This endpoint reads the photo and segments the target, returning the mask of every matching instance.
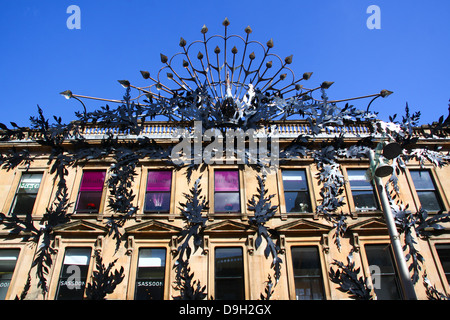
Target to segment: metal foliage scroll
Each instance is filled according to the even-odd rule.
[[[206,286],[202,287],[199,280],[193,280],[194,276],[194,272],[190,273],[189,260],[192,254],[191,241],[194,247],[194,252],[203,246],[203,231],[206,225],[207,218],[202,215],[203,211],[208,209],[208,201],[201,195],[202,191],[200,182],[201,176],[195,182],[193,186],[188,193],[183,194],[186,199],[185,203],[179,203],[179,208],[185,221],[185,227],[180,233],[177,242],[180,242],[176,252],[177,257],[174,266],[176,273],[175,281],[173,288],[181,293],[173,299],[178,300],[203,300],[206,296]]]
[[[347,258],[347,264],[336,260],[331,263],[336,266],[336,271],[331,266],[329,273],[330,280],[334,283],[338,284],[341,291],[348,293],[350,297],[359,300],[373,300],[375,297],[371,289],[368,285],[367,277],[359,276],[360,268],[355,268],[355,263],[352,258],[352,253],[350,253]]]
[[[274,271],[275,286],[278,282],[281,275],[281,268],[282,260],[278,255],[280,250],[279,246],[273,241],[273,237],[278,238],[277,232],[267,227],[266,224],[274,215],[279,207],[271,205],[271,200],[276,194],[267,195],[268,191],[265,186],[265,177],[257,176],[258,183],[257,192],[252,198],[248,200],[248,210],[255,214],[249,218],[249,224],[255,226],[257,229],[257,236],[255,242],[255,248],[258,249],[262,243],[263,237],[266,242],[266,249],[263,251],[266,258],[272,257],[271,267]],[[271,281],[267,283],[271,283]]]

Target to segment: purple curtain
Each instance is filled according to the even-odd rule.
[[[85,171],[83,174],[82,183],[81,181],[80,191],[102,191],[104,183],[106,172],[104,171]]]
[[[147,191],[158,192],[168,192],[171,190],[171,186],[172,172],[170,171],[149,171],[148,176],[147,187]]]
[[[216,192],[227,191],[239,191],[239,178],[238,171],[215,171],[215,190]]]

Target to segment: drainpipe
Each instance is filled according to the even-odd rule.
[[[378,191],[381,201],[382,208],[385,220],[389,233],[391,245],[393,251],[395,263],[398,271],[401,285],[405,301],[406,300],[418,300],[414,288],[406,262],[399,236],[394,219],[387,194],[380,177],[374,175],[374,181]],[[370,149],[369,156],[371,166],[375,165],[374,151]]]

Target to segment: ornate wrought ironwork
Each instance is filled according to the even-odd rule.
[[[140,71],[142,77],[151,83],[146,86],[136,86],[128,80],[118,80],[122,87],[136,90],[137,94],[128,101],[139,106],[142,117],[166,116],[169,120],[195,120],[210,124],[216,128],[226,126],[245,128],[255,127],[256,122],[285,119],[293,115],[310,116],[315,121],[322,118],[330,118],[338,111],[344,111],[343,115],[352,118],[356,113],[347,111],[348,107],[337,110],[335,103],[373,97],[368,106],[377,98],[389,96],[392,92],[384,89],[378,93],[358,97],[329,101],[324,91],[334,83],[326,80],[317,86],[306,87],[303,83],[311,78],[313,72],[304,72],[299,79],[290,67],[293,61],[293,54],[283,58],[273,52],[274,43],[271,38],[266,44],[250,39],[252,31],[250,25],[244,29],[245,36],[229,34],[229,19],[223,20],[224,34],[208,36],[208,29],[205,24],[201,29],[202,39],[189,43],[182,37],[179,43],[181,51],[169,57],[161,52],[160,59],[163,66],[155,75],[148,71]],[[125,101],[92,97],[73,94],[69,89],[61,93],[67,98],[84,98],[119,103]],[[95,121],[99,120],[99,115],[90,113],[88,119]],[[370,115],[368,108],[366,112],[356,112],[357,116],[366,117]],[[318,98],[312,96],[319,90],[323,91]],[[322,109],[322,117],[316,112]]]

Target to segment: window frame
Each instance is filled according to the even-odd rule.
[[[210,266],[210,270],[208,275],[209,279],[208,297],[216,298],[216,265],[215,263],[216,249],[231,248],[240,248],[242,251],[242,267],[243,279],[242,279],[244,295],[243,300],[248,300],[250,296],[248,289],[249,284],[248,283],[249,279],[248,268],[248,260],[246,246],[247,245],[239,243],[239,241],[229,241],[232,239],[221,239],[221,241],[217,239],[217,242],[211,245],[209,249],[210,255],[209,253],[210,260],[209,262]],[[239,299],[235,301],[240,301]],[[229,244],[232,243],[232,245]]]
[[[282,198],[282,201],[280,201],[280,208],[283,215],[295,215],[299,214],[304,215],[310,214],[315,212],[315,208],[313,198],[313,192],[311,182],[310,173],[307,167],[284,167],[279,169],[279,173],[281,181],[280,186],[280,198]],[[307,198],[309,201],[309,205],[310,209],[309,211],[287,212],[286,205],[286,192],[307,192]],[[285,190],[284,184],[283,173],[287,171],[300,171],[304,172],[305,177],[306,181],[306,190]]]
[[[347,196],[346,197],[348,208],[352,216],[356,218],[359,215],[365,215],[378,214],[382,213],[381,207],[381,203],[378,191],[375,185],[371,182],[373,192],[377,208],[373,210],[357,210],[355,205],[351,186],[349,178],[348,171],[357,170],[361,170],[366,171],[369,167],[361,166],[341,166],[345,181],[344,188]]]
[[[72,243],[69,245],[67,245],[62,248],[58,249],[58,254],[57,261],[54,263],[58,266],[54,272],[54,277],[55,283],[51,286],[52,292],[49,288],[49,296],[53,295],[53,300],[59,300],[58,296],[60,287],[59,283],[61,278],[64,265],[64,261],[67,253],[67,249],[75,249],[77,248],[90,249],[89,263],[87,266],[86,282],[83,291],[83,295],[82,300],[85,300],[87,298],[86,294],[86,290],[88,283],[90,283],[92,279],[92,274],[95,263],[95,249],[94,245],[89,244],[85,243]],[[63,299],[59,301],[63,301],[66,299]]]
[[[145,186],[143,196],[143,200],[142,211],[144,215],[157,214],[170,214],[172,211],[173,206],[174,184],[175,186],[174,180],[175,176],[174,175],[174,170],[170,169],[160,168],[147,168],[146,170],[142,172],[143,176],[145,176],[146,179],[144,184]],[[148,177],[150,172],[155,172],[157,171],[170,171],[171,175],[170,190],[161,192],[159,193],[168,193],[169,195],[169,207],[168,211],[148,210],[146,210],[146,208],[147,194],[153,191],[147,191],[148,183]]]
[[[359,247],[361,259],[362,267],[364,275],[368,280],[371,285],[373,283],[372,276],[370,269],[370,266],[366,252],[366,245],[383,245],[390,246],[390,241],[388,236],[382,237],[377,237],[367,236],[365,237],[360,237],[359,242]],[[389,248],[390,251],[392,266],[394,270],[398,290],[401,301],[405,297],[402,291],[400,279],[399,275],[398,270],[395,264],[395,260],[393,256],[392,248]],[[375,293],[374,287],[371,292]]]
[[[285,253],[285,257],[286,261],[285,264],[287,276],[288,294],[289,300],[296,300],[297,302],[295,288],[296,290],[294,272],[293,267],[293,263],[292,248],[301,247],[313,247],[317,248],[318,252],[320,267],[322,278],[324,300],[332,300],[330,282],[328,275],[328,272],[330,268],[329,260],[327,256],[328,249],[323,246],[322,242],[318,236],[315,240],[311,239],[304,239],[300,240],[299,238],[290,240],[291,239],[286,239]]]
[[[46,188],[43,187],[44,183],[46,183],[47,173],[48,168],[41,167],[31,168],[27,170],[26,168],[18,168],[14,173],[11,184],[6,200],[3,207],[3,212],[7,212],[10,216],[15,202],[16,198],[22,177],[25,174],[42,174],[39,190],[38,190],[31,214],[31,216],[37,216],[39,212],[38,208],[40,208],[41,198],[43,201],[43,194]],[[41,210],[42,214],[41,215],[45,214],[45,210]],[[19,217],[23,217],[25,215],[19,215]]]
[[[450,295],[450,286],[446,277],[445,272],[442,266],[440,258],[436,248],[437,245],[450,245],[450,239],[448,236],[444,238],[429,238],[429,242],[431,250],[431,254],[435,263],[437,274],[429,272],[428,276],[433,284],[435,284],[432,277],[438,277],[440,283],[446,295]],[[440,290],[439,286],[436,287]]]
[[[16,287],[16,283],[17,281],[21,282],[21,278],[17,278],[19,277],[18,273],[19,273],[18,267],[22,265],[22,262],[27,253],[23,254],[22,255],[23,251],[27,249],[23,246],[13,245],[8,245],[6,246],[0,246],[0,251],[14,250],[18,250],[19,251],[16,262],[6,294],[4,300],[0,300],[1,301],[11,300],[15,298],[20,292],[21,291],[17,292]],[[20,287],[20,291],[24,288]]]
[[[277,177],[278,197],[279,208],[280,216],[282,220],[287,220],[288,216],[293,217],[297,216],[318,218],[318,213],[316,212],[316,208],[317,204],[315,187],[313,182],[314,180],[311,171],[310,165],[301,164],[299,165],[284,165],[279,168],[276,173]],[[282,170],[304,170],[306,177],[311,208],[311,212],[296,212],[290,213],[286,212],[285,190],[284,190]]]
[[[126,298],[128,300],[135,300],[137,277],[138,266],[139,258],[139,253],[140,249],[166,249],[164,276],[164,287],[163,300],[169,300],[172,294],[174,294],[171,290],[173,282],[171,275],[171,267],[174,261],[172,260],[173,256],[171,253],[171,249],[167,242],[162,240],[153,240],[151,241],[147,240],[135,239],[133,238],[128,240],[130,243],[131,247],[129,250],[130,255],[131,255],[129,272],[128,275],[128,279],[124,279],[129,282],[127,283]]]
[[[449,207],[448,200],[445,193],[443,190],[441,183],[438,176],[435,171],[434,167],[426,166],[423,167],[419,166],[409,166],[406,171],[405,169],[407,181],[410,189],[416,210],[419,210],[421,206],[421,202],[419,197],[412,177],[410,171],[428,171],[434,185],[435,189],[434,191],[440,204],[441,208],[445,211],[449,211]],[[429,211],[429,213],[436,213],[439,211]]]
[[[208,215],[212,220],[214,216],[224,216],[228,217],[235,216],[239,216],[245,218],[247,215],[247,209],[245,195],[245,181],[244,177],[245,173],[241,166],[220,166],[218,167],[209,167],[209,177],[208,181],[210,188],[208,188],[209,204],[209,211]],[[239,200],[240,210],[236,212],[215,212],[215,193],[216,195],[215,186],[215,171],[237,171],[238,175],[239,187]]]
[[[74,184],[71,195],[71,202],[75,204],[71,208],[71,213],[76,217],[82,218],[89,217],[91,218],[96,216],[98,221],[102,220],[104,214],[106,210],[105,206],[106,200],[109,195],[108,193],[107,182],[109,178],[109,171],[107,166],[90,167],[86,167],[78,166],[75,175],[74,180]],[[88,212],[78,211],[77,208],[80,191],[83,175],[87,171],[105,171],[105,178],[103,184],[102,193],[98,210],[98,212]]]

